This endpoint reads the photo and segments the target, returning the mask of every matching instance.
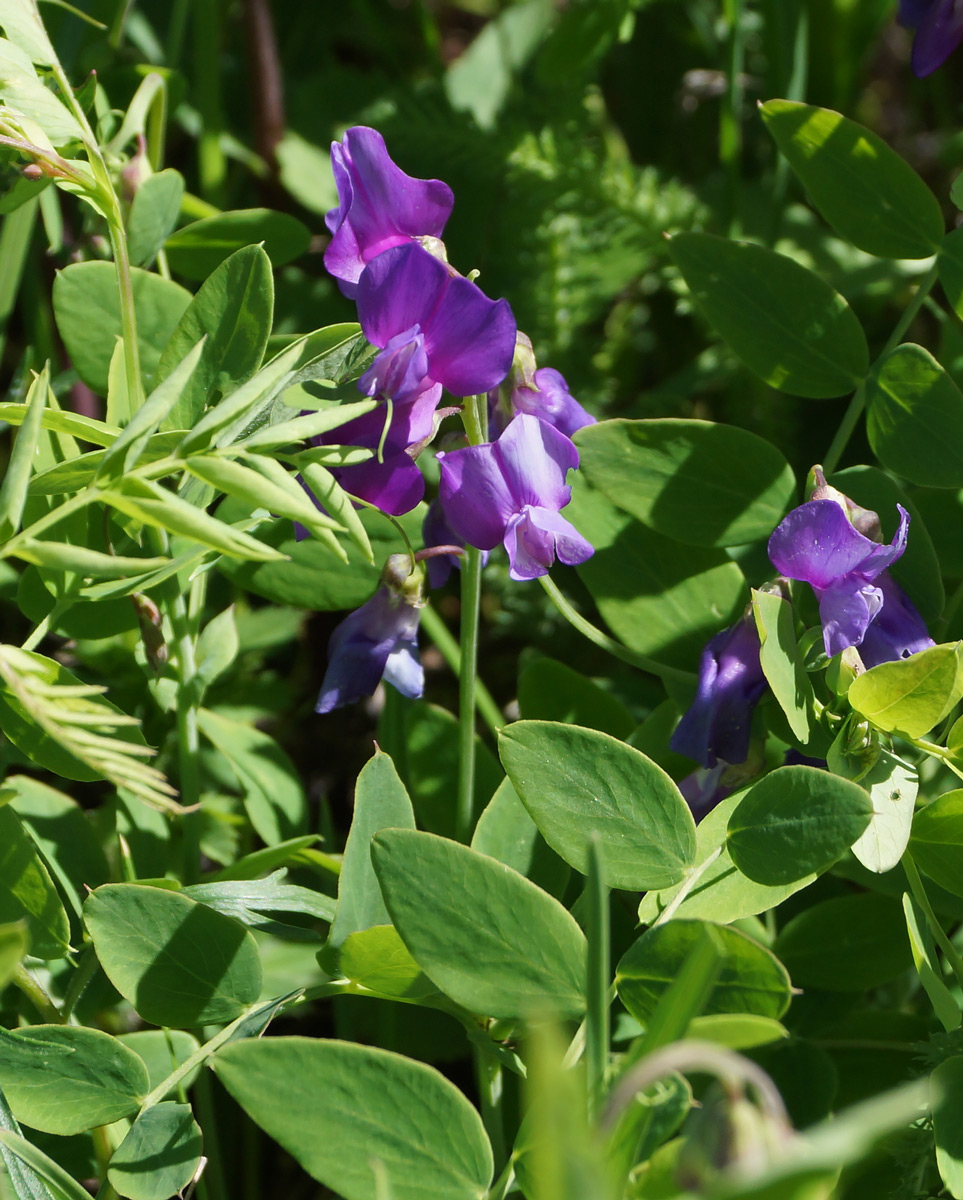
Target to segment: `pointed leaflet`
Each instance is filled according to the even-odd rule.
[[[15,440],[0,488],[0,542],[5,541],[19,529],[42,426],[42,421],[49,385],[48,365],[32,382],[26,397],[27,410],[23,423]]]
[[[0,923],[26,921],[31,954],[38,958],[61,959],[68,950],[70,933],[67,915],[56,889],[31,839],[25,831],[11,806],[0,806]]]

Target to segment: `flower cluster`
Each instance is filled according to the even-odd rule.
[[[489,299],[473,281],[448,265],[442,234],[454,203],[450,189],[441,181],[410,178],[393,163],[377,130],[355,126],[331,150],[339,203],[325,218],[331,238],[323,260],[344,294],[355,301],[364,337],[379,351],[357,384],[362,393],[379,401],[375,410],[335,430],[326,439],[371,450],[370,460],[334,470],[340,484],[350,495],[395,517],[411,511],[425,496],[425,480],[415,460],[434,438],[442,418],[457,409],[439,407],[443,393],[487,404],[494,441],[438,453],[441,475],[439,495],[431,504],[424,531],[429,583],[442,583],[465,545],[487,552],[504,543],[513,580],[531,580],[548,572],[556,556],[566,564],[580,563],[592,554],[592,547],[560,513],[571,497],[565,474],[579,465],[571,433],[594,420],[570,394],[563,376],[549,368],[538,368],[529,339],[519,332],[508,301]],[[370,693],[382,676],[407,695],[421,695],[422,683],[416,641],[423,571],[407,560],[417,578],[417,602],[410,600],[412,581],[399,585],[397,564],[371,600],[337,627],[329,645],[329,665],[316,709],[321,713]]]
[[[818,602],[824,650],[828,657],[854,647],[864,668],[904,658],[935,645],[913,603],[888,571],[905,551],[910,517],[898,504],[899,524],[892,541],[883,543],[878,514],[855,504],[849,497],[827,485],[819,467],[814,469],[817,485],[810,500],[791,511],[776,528],[768,543],[770,561],[783,578],[770,585],[783,591],[789,579],[809,584]],[[682,791],[698,816],[717,804],[747,772],[753,710],[767,687],[760,661],[760,640],[750,611],[736,624],[712,638],[702,653],[695,699],[678,724],[671,740],[672,749],[695,760],[702,768],[681,782]]]

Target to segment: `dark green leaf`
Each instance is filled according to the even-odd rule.
[[[24,829],[12,807],[0,805],[0,923],[6,924],[26,920],[31,954],[39,958],[50,959],[62,958],[68,949],[70,932],[67,915],[55,886],[42,862],[34,844]]]
[[[168,237],[165,248],[172,271],[188,279],[198,281],[204,280],[230,255],[243,247],[261,242],[273,265],[279,267],[298,257],[308,249],[311,235],[306,226],[289,214],[263,208],[225,212],[193,222],[179,229]]]
[[[202,1147],[202,1132],[193,1118],[190,1104],[165,1102],[154,1105],[139,1114],[124,1139],[111,1156],[108,1169],[108,1180],[116,1192],[129,1200],[167,1200],[191,1183],[199,1165]]]
[[[128,219],[128,242],[131,261],[136,266],[150,266],[159,251],[175,226],[179,217],[184,190],[184,180],[178,171],[168,168],[149,177],[141,183],[134,196]]]

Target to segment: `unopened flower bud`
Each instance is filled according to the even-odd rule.
[[[695,1192],[709,1188],[722,1173],[733,1173],[748,1179],[759,1176],[784,1154],[787,1144],[794,1135],[784,1120],[752,1103],[741,1090],[727,1091],[715,1084],[707,1094],[702,1107],[690,1120],[678,1160],[677,1179],[680,1186]]]

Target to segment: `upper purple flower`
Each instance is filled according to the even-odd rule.
[[[865,647],[872,664],[904,656],[932,643],[915,608],[886,571],[905,551],[909,515],[899,504],[900,524],[891,544],[879,544],[855,529],[841,503],[831,499],[819,499],[803,504],[789,513],[775,530],[769,541],[769,556],[778,571],[791,578],[810,583],[818,599],[826,654],[832,656],[851,646]]]
[[[569,503],[572,491],[565,481],[567,471],[578,467],[578,452],[571,441],[552,427],[530,415],[522,414],[513,420],[497,441],[437,455],[441,465],[440,495],[448,522],[453,530],[470,545],[488,551],[503,541],[508,552],[511,578],[527,581],[547,573],[556,557],[570,566],[584,561],[593,554],[593,547],[559,512]]]
[[[370,128],[358,126],[347,131],[341,143],[332,143],[331,159],[340,204],[325,215],[325,222],[333,237],[324,254],[325,267],[336,278],[343,293],[352,298],[356,295],[358,281],[367,263],[387,249],[424,237],[440,238],[455,201],[450,188],[439,180],[417,180],[403,173],[389,157],[381,134]]]
[[[332,633],[328,647],[328,665],[322,684],[315,711],[323,714],[373,693],[382,678],[408,698],[418,698],[423,694],[424,674],[418,651],[417,635],[420,618],[422,573],[420,568],[413,572],[409,555],[391,555],[383,572],[380,585],[372,598],[342,621]]]
[[[729,764],[742,764],[748,757],[752,713],[767,684],[760,663],[760,641],[754,620],[750,614],[713,637],[706,645],[701,656],[696,697],[674,731],[669,745],[676,752],[686,755],[707,768],[714,768],[720,759]]]
[[[916,30],[911,57],[913,71],[919,77],[925,77],[940,67],[963,40],[963,0],[900,0],[898,19],[902,25]]]
[[[454,395],[462,397],[489,391],[503,380],[510,369],[515,346],[516,324],[507,300],[490,301],[474,283],[456,273],[419,245],[411,243],[389,249],[370,262],[360,279],[357,294],[358,316],[366,338],[382,351],[364,378],[368,395],[382,389],[382,381],[400,381],[407,392],[437,382]],[[414,377],[423,367],[426,373],[420,382]]]

